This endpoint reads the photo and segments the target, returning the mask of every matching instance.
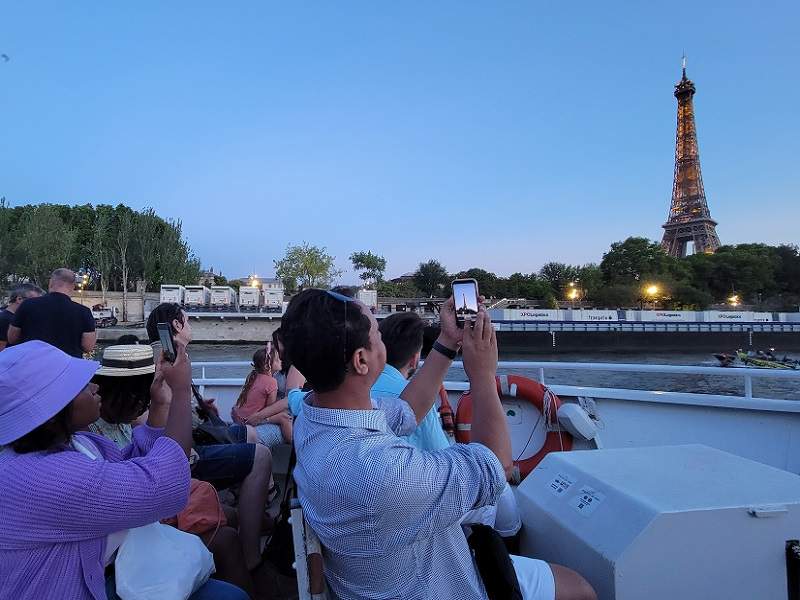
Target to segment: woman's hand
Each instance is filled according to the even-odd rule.
[[[156,371],[161,373],[164,380],[174,393],[177,389],[189,389],[192,383],[191,372],[191,363],[186,352],[186,346],[175,339],[175,348],[176,356],[175,361],[171,363],[165,359],[163,353],[160,358],[159,363],[160,368]]]
[[[172,391],[165,381],[163,367],[161,363],[165,361],[162,354],[158,358],[156,362],[156,368],[153,381],[150,387],[150,403],[151,407],[161,407],[159,406],[169,407],[172,399]]]

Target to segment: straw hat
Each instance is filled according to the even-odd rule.
[[[0,444],[7,444],[26,435],[53,417],[73,400],[90,381],[98,367],[98,362],[74,358],[43,341],[31,341],[3,350],[0,354]]]
[[[127,377],[155,373],[154,356],[152,347],[148,345],[116,345],[105,348],[101,360],[101,367],[96,374],[104,376]]]

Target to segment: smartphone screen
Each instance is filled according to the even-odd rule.
[[[476,280],[472,279],[458,279],[452,283],[457,323],[459,327],[463,327],[466,321],[474,321],[478,313],[478,286]]]
[[[170,362],[175,362],[176,354],[170,325],[166,323],[158,323],[157,328],[162,349],[166,359]]]

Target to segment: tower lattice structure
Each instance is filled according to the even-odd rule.
[[[678,103],[674,176],[671,206],[667,222],[663,225],[664,231],[662,246],[667,253],[676,257],[686,257],[688,243],[693,242],[695,252],[713,253],[720,245],[716,230],[717,222],[711,218],[705,194],[701,172],[693,103],[693,99],[696,89],[694,83],[686,77],[686,64],[684,59],[681,79],[675,87],[674,94]]]

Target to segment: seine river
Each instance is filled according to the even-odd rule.
[[[743,378],[700,375],[640,374],[598,371],[582,371],[558,369],[548,369],[545,374],[547,384],[557,384],[636,389],[742,395],[744,387]],[[531,356],[527,355],[501,354],[500,359],[509,361],[566,362],[656,364],[699,366],[717,366],[717,360],[709,353],[670,352],[654,353],[594,353],[590,352]],[[192,361],[250,361],[258,345],[192,344],[190,350]],[[758,397],[793,399],[800,399],[800,371],[797,379],[779,380],[756,379],[753,383],[753,394]],[[206,377],[244,377],[248,371],[248,367],[214,367],[206,369]],[[460,381],[467,379],[462,369],[452,368],[447,380]],[[535,378],[538,372],[519,369],[501,369],[501,373],[513,372]],[[196,368],[194,376],[200,376]]]

